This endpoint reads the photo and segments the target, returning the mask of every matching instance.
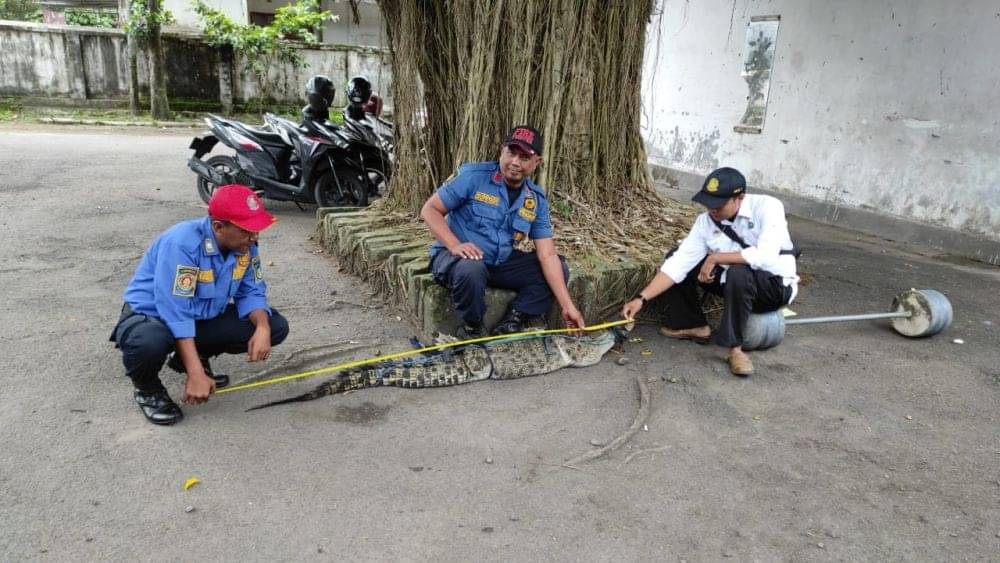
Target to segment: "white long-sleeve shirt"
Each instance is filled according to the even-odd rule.
[[[692,269],[709,253],[738,252],[753,270],[765,270],[782,277],[784,285],[792,288],[790,303],[797,294],[797,285],[799,278],[796,273],[796,262],[794,256],[787,254],[779,254],[781,250],[793,249],[782,202],[771,196],[747,193],[733,221],[723,220],[722,225],[732,225],[733,230],[750,246],[743,248],[730,238],[716,226],[707,212],[700,214],[696,219],[689,233],[674,254],[663,263],[660,270],[676,283],[681,283]],[[725,283],[725,271],[720,282]],[[727,270],[729,265],[721,265]]]

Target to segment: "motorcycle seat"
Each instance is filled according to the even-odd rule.
[[[226,126],[230,127],[250,136],[264,144],[273,147],[287,147],[280,135],[268,129],[262,128],[252,127],[238,121],[227,119],[214,115],[210,117]]]
[[[266,129],[253,127],[237,122],[233,121],[232,124],[237,128],[248,134],[252,137],[266,144],[273,146],[285,146],[286,144],[279,134]]]

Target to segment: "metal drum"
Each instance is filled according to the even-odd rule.
[[[780,309],[772,312],[759,314],[751,314],[748,318],[743,333],[743,342],[742,349],[747,350],[753,350],[770,348],[780,343],[784,337],[785,329],[785,319]]]
[[[891,320],[893,329],[899,334],[913,338],[932,336],[948,328],[952,322],[953,314],[951,304],[943,294],[935,290],[927,289],[918,290],[912,289],[896,295],[890,312],[824,317],[786,319],[780,310],[762,314],[751,314],[744,328],[743,350],[765,349],[775,346],[783,339],[786,325],[823,323],[886,319]]]
[[[931,289],[912,289],[899,294],[894,300],[892,306],[894,312],[909,313],[907,317],[892,318],[892,325],[895,331],[902,335],[913,338],[931,336],[936,334],[949,327],[953,318],[953,312],[950,302],[942,293]]]

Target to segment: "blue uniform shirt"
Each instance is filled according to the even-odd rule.
[[[497,161],[465,164],[460,167],[456,176],[440,187],[437,193],[448,212],[446,218],[450,229],[460,241],[473,243],[483,251],[485,264],[494,266],[504,262],[510,257],[514,243],[526,237],[533,239],[552,238],[552,229],[548,203],[543,191],[529,179],[525,179],[518,197],[513,203],[508,200],[507,190]],[[439,242],[435,242],[430,249],[431,259],[445,247]]]
[[[205,218],[181,222],[161,234],[146,251],[124,294],[124,300],[135,312],[159,318],[164,322],[176,339],[195,337],[195,321],[211,319],[221,314],[232,299],[241,319],[254,310],[263,309],[270,315],[257,245],[251,244],[249,254],[238,254],[231,250],[225,258],[221,252],[211,227],[211,218]]]

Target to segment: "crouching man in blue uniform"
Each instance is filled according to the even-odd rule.
[[[223,353],[237,354],[246,353],[249,362],[268,360],[272,347],[286,339],[289,329],[287,321],[268,306],[264,279],[257,244],[259,234],[275,222],[253,190],[241,185],[228,185],[216,189],[208,205],[208,217],[182,222],[162,233],[147,250],[125,292],[122,314],[110,338],[122,352],[125,371],[135,387],[134,398],[144,416],[153,424],[170,425],[182,420],[183,413],[170,397],[160,380],[159,373],[165,362],[173,371],[187,373],[183,402],[198,404],[205,402],[213,392],[229,383],[227,375],[213,373],[208,359]]]
[[[564,258],[558,255],[553,241],[548,202],[542,189],[531,181],[530,177],[542,161],[543,138],[539,131],[527,126],[514,127],[501,147],[499,161],[465,164],[425,202],[421,214],[436,240],[431,249],[431,272],[436,282],[450,289],[457,313],[464,323],[459,335],[466,339],[488,334],[482,320],[486,310],[485,291],[488,286],[515,290],[517,295],[505,315],[493,330],[494,335],[518,332],[548,312],[554,299],[559,302],[566,325],[571,328],[585,328],[584,320],[570,297],[567,286],[569,272]],[[515,244],[528,238],[534,242],[535,252],[523,252],[514,248]]]

